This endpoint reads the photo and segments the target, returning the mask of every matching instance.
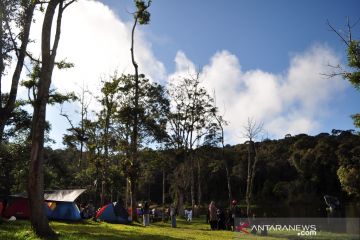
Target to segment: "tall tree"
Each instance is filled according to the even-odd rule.
[[[247,141],[248,157],[247,167],[246,196],[245,196],[247,207],[247,215],[249,216],[253,189],[253,185],[255,176],[257,163],[258,161],[258,157],[257,150],[255,142],[256,138],[263,129],[263,125],[262,123],[258,123],[253,119],[252,118],[248,118],[247,125],[244,126],[244,136],[249,140]]]
[[[117,135],[117,141],[118,151],[125,155],[126,159],[123,163],[124,170],[130,185],[130,199],[133,207],[136,200],[136,194],[138,181],[141,171],[142,171],[140,161],[138,157],[138,152],[144,145],[144,143],[149,143],[154,142],[161,143],[166,136],[166,117],[169,110],[169,102],[166,97],[164,88],[160,85],[155,83],[151,83],[143,74],[139,74],[138,85],[134,80],[135,76],[131,75],[124,75],[119,78],[120,82],[119,87],[119,107],[115,119],[115,131]],[[137,125],[136,129],[137,133],[136,140],[137,145],[136,152],[136,157],[133,156],[134,152],[134,123],[137,114]],[[133,100],[137,94],[138,102],[136,107]],[[133,89],[138,88],[137,93]]]
[[[112,125],[112,120],[117,109],[118,104],[117,103],[117,94],[118,90],[119,80],[116,75],[111,78],[110,82],[104,82],[104,85],[101,90],[102,94],[102,98],[100,100],[101,104],[103,107],[99,115],[99,120],[100,126],[102,130],[102,139],[104,152],[103,153],[103,160],[101,172],[101,195],[100,202],[103,206],[105,202],[105,192],[106,176],[108,168],[109,160],[109,150],[111,143],[111,136],[110,132]]]
[[[204,88],[200,84],[199,72],[194,75],[192,75],[188,78],[183,78],[178,82],[170,85],[168,92],[171,98],[172,110],[169,116],[169,144],[179,152],[183,152],[178,155],[184,157],[188,166],[190,174],[190,181],[191,203],[194,211],[194,207],[196,198],[195,191],[194,156],[194,150],[198,144],[200,147],[205,136],[211,133],[213,128],[216,128],[216,122],[213,117],[216,112],[216,108],[214,105],[214,101]],[[177,207],[182,208],[182,206]]]
[[[30,206],[30,218],[31,224],[37,235],[44,237],[51,236],[55,234],[49,225],[48,220],[45,214],[43,206],[44,200],[44,170],[43,166],[44,150],[44,135],[46,112],[46,108],[49,98],[49,91],[52,78],[52,75],[55,63],[55,59],[60,38],[61,23],[64,10],[75,1],[50,0],[47,5],[42,26],[41,47],[41,63],[42,61],[37,97],[34,103],[34,110],[32,124],[32,145],[30,159],[28,186],[28,191]],[[51,45],[51,36],[53,19],[58,7],[56,22],[56,30],[53,44]]]
[[[339,146],[336,153],[339,159],[339,167],[337,171],[337,175],[339,180],[341,184],[342,189],[349,195],[355,197],[355,199],[360,199],[360,148],[358,143],[360,137],[357,135],[348,134],[348,135],[342,142]]]
[[[141,25],[148,24],[150,21],[150,14],[148,11],[149,6],[150,8],[151,0],[148,0],[147,3],[142,0],[135,0],[135,4],[137,9],[135,13],[133,14],[134,18],[134,23],[132,28],[131,41],[131,58],[133,66],[135,71],[134,78],[135,85],[134,86],[134,106],[135,112],[134,110],[133,125],[133,132],[131,136],[131,165],[137,165],[138,159],[138,126],[139,122],[138,118],[139,96],[139,80],[138,65],[135,59],[134,52],[134,39],[135,29],[138,23]],[[132,221],[137,220],[136,207],[136,192],[137,184],[136,179],[132,179],[132,182],[130,179],[130,192],[132,215]]]
[[[81,93],[76,96],[81,106],[80,111],[75,112],[80,114],[80,121],[77,126],[73,124],[73,122],[70,118],[68,114],[64,113],[61,110],[61,115],[66,118],[71,127],[66,130],[70,133],[69,134],[65,134],[63,138],[63,142],[70,148],[78,150],[80,152],[80,156],[78,156],[78,166],[81,167],[84,165],[84,148],[89,138],[86,133],[85,124],[88,119],[88,109],[91,102],[87,97],[88,91],[82,86]]]
[[[354,39],[352,33],[353,29],[358,22],[353,25],[352,26],[348,17],[347,19],[347,29],[344,34],[337,30],[328,22],[328,26],[336,33],[347,47],[347,64],[349,68],[345,69],[340,65],[336,66],[332,66],[336,69],[336,71],[328,75],[332,77],[339,75],[350,82],[357,90],[360,90],[360,39]],[[356,127],[360,128],[360,113],[352,115],[353,120]]]
[[[225,137],[224,127],[228,124],[226,120],[222,116],[215,113],[214,114],[214,118],[216,119],[217,123],[218,129],[217,129],[219,133],[218,140],[220,140],[221,154],[221,158],[224,165],[225,171],[226,172],[227,186],[228,193],[229,207],[231,210],[232,202],[232,194],[231,179],[231,175],[230,168],[228,160],[225,156],[225,144],[224,135]]]
[[[17,92],[21,73],[24,65],[24,61],[27,54],[27,46],[29,42],[30,29],[33,19],[34,10],[39,1],[35,0],[28,0],[24,1],[16,0],[2,0],[0,3],[0,75],[0,143],[2,142],[4,130],[6,123],[11,116],[16,105]],[[17,59],[16,66],[13,73],[11,83],[11,88],[8,94],[5,95],[5,93],[2,88],[2,82],[6,67],[11,62],[11,53],[15,53]],[[20,24],[20,33],[16,36],[11,26],[16,26],[15,23]]]

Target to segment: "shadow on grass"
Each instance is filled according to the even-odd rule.
[[[102,240],[117,240],[122,239],[143,240],[147,240],[151,239],[158,240],[166,239],[171,240],[175,240],[181,239],[162,235],[149,234],[136,232],[130,232],[114,231],[108,230],[105,232],[98,233],[92,232],[78,232],[74,233],[60,234],[60,239],[63,239],[63,237],[66,239],[78,239],[82,239],[97,240],[101,239]]]
[[[112,224],[102,223],[86,222],[77,224],[69,223],[57,223],[54,227],[56,231],[60,232],[60,240],[63,236],[66,239],[77,239],[75,240],[84,239],[95,240],[100,239],[109,240],[122,239],[143,240],[147,240],[151,239],[158,240],[164,239],[175,240],[181,239],[179,238],[165,236],[161,234],[151,233],[146,232],[144,228],[138,224],[120,225],[122,224]]]
[[[151,239],[158,240],[166,239],[171,240],[179,240],[180,238],[165,236],[160,233],[149,233],[142,231],[144,230],[139,224],[129,225],[118,225],[84,221],[86,222],[51,222],[51,226],[58,234],[57,236],[59,240],[100,240],[117,240],[121,239],[142,240],[147,240]],[[0,224],[0,239],[13,240],[23,239],[30,240],[36,240],[40,239],[32,232],[29,221],[18,221],[14,222]]]

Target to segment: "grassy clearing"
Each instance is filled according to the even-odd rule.
[[[113,240],[118,239],[147,240],[161,240],[166,239],[170,240],[181,239],[192,239],[205,240],[212,239],[217,240],[240,239],[282,240],[287,239],[303,239],[326,240],[360,240],[359,236],[354,236],[343,234],[337,234],[322,232],[318,232],[317,236],[309,237],[300,237],[294,232],[270,232],[269,236],[265,237],[250,235],[243,233],[236,233],[228,231],[211,231],[203,219],[195,219],[191,224],[183,220],[178,220],[178,228],[171,228],[170,223],[155,223],[146,228],[137,223],[129,225],[102,223],[87,221],[75,223],[57,222],[51,222],[51,226],[59,235],[59,240],[83,240],[87,239],[94,240]],[[0,239],[12,240],[15,239],[38,240],[31,230],[30,225],[28,221],[17,221],[9,223],[2,223],[0,226]]]

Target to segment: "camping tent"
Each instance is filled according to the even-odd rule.
[[[27,198],[17,197],[19,198],[10,198],[7,200],[7,204],[4,210],[3,211],[3,217],[8,218],[12,217],[10,216],[15,216],[16,218],[25,219],[29,218],[30,214],[29,206],[29,202]]]
[[[115,202],[114,203],[110,203],[102,207],[98,212],[96,216],[97,219],[108,222],[115,223],[123,223],[121,224],[129,223],[129,215],[126,210],[122,205]]]
[[[77,206],[74,202],[48,202],[47,205],[46,211],[48,219],[55,220],[79,220],[81,219],[80,212]]]
[[[44,204],[44,208],[48,218],[54,220],[81,220],[80,213],[78,208],[74,202],[79,195],[83,193],[86,189],[77,189],[73,190],[63,190],[45,191],[44,196],[45,203]],[[29,218],[30,214],[29,205],[29,201],[26,194],[24,193],[10,196],[8,200],[7,206],[2,215],[7,218],[14,216],[18,218]]]

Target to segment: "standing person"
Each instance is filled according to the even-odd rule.
[[[192,217],[193,213],[192,214],[192,209],[189,209],[187,213],[187,221],[190,222],[192,221]]]
[[[238,205],[237,206],[237,201],[235,200],[232,201],[231,214],[231,221],[230,219],[231,223],[233,232],[235,230],[235,226],[239,224],[240,222],[241,215],[241,211]]]
[[[150,211],[149,202],[146,201],[143,208],[143,225],[146,226],[144,227],[149,226],[149,219],[150,215],[149,217]]]
[[[171,205],[169,210],[170,212],[171,224],[172,228],[176,228],[177,227],[176,222],[176,211],[174,206],[172,205]]]
[[[213,230],[217,229],[217,209],[215,205],[215,202],[213,201],[212,200],[209,206],[209,219],[211,230]]]

